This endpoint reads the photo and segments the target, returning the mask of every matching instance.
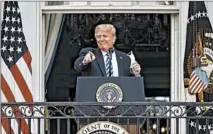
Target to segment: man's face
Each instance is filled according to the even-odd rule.
[[[95,37],[99,48],[102,50],[107,52],[109,49],[109,48],[113,47],[113,43],[114,43],[115,36],[113,36],[112,31],[109,29],[99,29],[96,33]]]

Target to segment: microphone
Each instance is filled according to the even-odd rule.
[[[111,72],[112,60],[112,54],[114,51],[114,49],[113,48],[109,48],[108,52],[110,60],[110,65],[109,74],[110,72],[109,76],[111,77],[112,76]]]
[[[111,60],[112,58],[112,54],[114,51],[114,49],[113,48],[109,48],[108,53],[108,54],[110,58]]]
[[[113,48],[109,48],[108,52],[111,54],[115,51],[114,50]]]

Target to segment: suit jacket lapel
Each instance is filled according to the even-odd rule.
[[[119,53],[118,54],[117,50],[115,50],[117,63],[118,67],[119,76],[124,76],[123,71],[123,65],[122,67],[123,63],[122,65],[123,60],[123,56],[122,58]]]
[[[105,75],[106,77],[106,73],[105,66],[104,59],[100,49],[97,49],[96,53],[96,57],[98,65],[104,77]]]

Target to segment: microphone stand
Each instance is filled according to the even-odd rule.
[[[110,66],[109,73],[110,78],[112,75],[111,73],[112,69],[111,71],[112,67],[111,69],[112,63],[112,53],[114,52],[113,48],[109,48],[109,51],[108,52],[110,61],[109,66]]]
[[[109,67],[110,65],[109,72],[109,77],[113,76],[112,75],[111,73],[112,69],[111,71],[112,67],[111,69],[112,63],[112,55],[109,51],[109,60],[110,58]]]

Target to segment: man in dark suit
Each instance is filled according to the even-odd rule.
[[[100,24],[102,25],[98,25],[95,29],[95,37],[97,42],[98,48],[85,48],[80,51],[79,58],[76,59],[74,66],[75,69],[80,72],[87,76],[103,76],[110,77],[127,76],[131,76],[135,75],[136,76],[140,76],[140,73],[141,69],[139,64],[135,61],[132,62],[129,56],[126,54],[120,51],[116,50],[113,46],[115,42],[116,38],[116,31],[113,25],[109,24]],[[129,131],[131,134],[136,133],[136,126],[134,125],[129,124]],[[122,127],[126,127],[125,125]]]
[[[84,73],[84,75],[89,76],[111,76],[115,77],[122,76],[130,76],[134,75],[136,76],[140,76],[140,72],[141,70],[140,65],[135,61],[132,65],[131,62],[130,57],[126,54],[122,52],[117,50],[113,47],[116,39],[116,31],[113,25],[109,24],[100,24],[102,25],[98,25],[95,29],[95,37],[97,42],[98,48],[85,48],[81,50],[79,55],[80,55],[75,62],[74,67],[77,71]]]

